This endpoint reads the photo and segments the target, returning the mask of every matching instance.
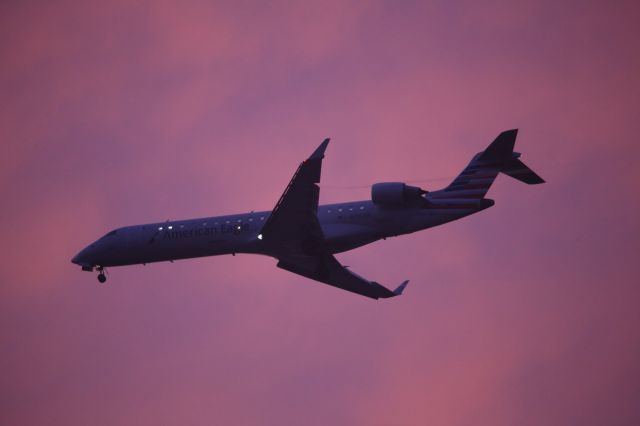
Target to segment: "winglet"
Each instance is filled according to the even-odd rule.
[[[326,138],[320,145],[313,153],[309,158],[310,159],[321,159],[324,157],[324,153],[329,143],[330,139],[331,138]]]
[[[393,292],[395,296],[398,296],[402,294],[409,281],[410,280],[406,280],[398,286]]]

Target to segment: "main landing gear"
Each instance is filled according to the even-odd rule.
[[[102,267],[97,267],[96,269],[99,273],[97,277],[98,281],[101,283],[105,283],[107,278],[104,272],[104,268]]]

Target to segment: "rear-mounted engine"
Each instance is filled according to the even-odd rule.
[[[410,186],[402,182],[383,182],[372,185],[371,197],[373,202],[376,204],[384,206],[404,206],[412,204],[421,204],[426,201],[422,196],[428,192],[418,187]]]

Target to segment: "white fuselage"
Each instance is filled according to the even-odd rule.
[[[86,268],[129,265],[226,254],[247,253],[275,256],[269,242],[260,235],[260,231],[271,212],[264,211],[231,215],[130,226],[116,229],[85,248],[72,261]],[[494,204],[490,199],[481,203],[461,204],[457,202],[449,206],[444,199],[428,207],[405,208],[381,207],[369,200],[318,206],[317,213],[324,237],[326,251],[333,254],[353,249],[387,237],[409,233],[446,223],[477,212]]]

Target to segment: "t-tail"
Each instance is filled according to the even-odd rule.
[[[475,155],[467,167],[454,179],[452,183],[442,190],[431,192],[430,196],[436,199],[442,198],[451,199],[483,199],[500,172],[528,184],[539,184],[545,181],[519,159],[521,154],[513,151],[518,129],[512,129],[501,133],[484,151]]]

